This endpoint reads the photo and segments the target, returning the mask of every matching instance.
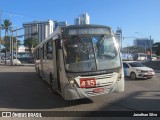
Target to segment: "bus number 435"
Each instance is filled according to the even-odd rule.
[[[95,87],[96,86],[96,82],[95,78],[81,78],[80,81],[80,87],[82,88],[86,88]]]

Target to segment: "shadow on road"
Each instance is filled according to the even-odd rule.
[[[52,93],[49,87],[46,83],[39,79],[37,74],[36,73],[31,71],[32,72],[0,72],[0,108],[19,109],[34,109],[43,110],[55,108],[56,109],[53,110],[57,110],[56,108],[63,108],[62,111],[66,106],[67,107],[73,106],[74,113],[72,110],[71,112],[75,117],[79,112],[75,111],[78,110],[82,111],[87,109],[85,108],[90,108],[86,110],[94,110],[92,111],[85,112],[79,117],[94,116],[98,119],[98,114],[102,115],[102,117],[107,116],[107,112],[108,111],[112,111],[114,116],[115,115],[119,113],[115,111],[160,111],[159,100],[160,102],[160,88],[159,90],[160,83],[158,79],[158,75],[156,79],[146,80],[139,80],[137,83],[137,80],[126,80],[126,87],[124,92],[120,93],[113,93],[96,97],[91,100],[90,99],[86,99],[71,101],[66,101],[60,96],[56,94],[52,94]],[[82,105],[85,104],[87,105],[82,107],[78,109],[79,105]],[[93,112],[95,110],[99,111],[97,113]],[[106,112],[103,112],[103,116],[101,113],[101,111],[106,111]],[[97,105],[95,109],[94,105]],[[64,114],[63,116],[68,116]],[[78,119],[81,120],[82,118]],[[65,109],[64,112],[66,111]]]
[[[151,78],[140,78],[132,79],[129,77],[125,77],[125,80],[130,81],[143,81],[153,79]]]
[[[43,109],[58,108],[62,107],[73,106],[81,104],[88,104],[93,102],[93,101],[89,99],[85,99],[72,101],[65,101],[61,96],[57,94],[53,94],[50,89],[49,85],[44,82],[38,78],[38,75],[33,72],[0,72],[0,108],[8,108],[27,109]]]

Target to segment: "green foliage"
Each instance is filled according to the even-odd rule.
[[[24,46],[28,47],[31,54],[32,52],[32,48],[36,47],[38,44],[38,39],[32,37],[30,38],[29,38],[25,40],[24,41]]]
[[[160,42],[157,42],[152,45],[153,46],[155,47],[152,47],[153,52],[158,56],[160,56]]]
[[[4,40],[5,42],[5,46],[4,44],[5,48],[5,63],[6,65],[7,52],[8,48],[9,50],[8,45],[8,41],[9,41],[8,37],[6,37],[8,35],[8,31],[10,27],[12,24],[10,20],[9,19],[5,19],[4,21],[3,19],[3,24],[1,24],[2,30],[5,30],[5,36]]]
[[[10,44],[11,36],[4,36],[1,40],[1,45],[3,45],[6,49],[8,52],[10,49]],[[20,40],[17,40],[17,49],[18,47],[19,46],[21,45]],[[13,37],[13,46],[16,42],[16,37]],[[14,46],[14,50],[16,47],[16,46]]]
[[[9,19],[5,19],[4,21],[3,19],[3,24],[1,24],[2,30],[5,30],[5,36],[8,35],[8,31],[10,27],[12,24],[12,23]]]
[[[8,52],[10,48],[10,36],[4,36],[4,38],[2,38],[2,44]]]

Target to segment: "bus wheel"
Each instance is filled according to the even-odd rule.
[[[38,74],[41,79],[40,71],[38,67]]]
[[[132,71],[130,75],[131,79],[136,79],[136,74],[133,72]]]
[[[52,92],[55,92],[55,82],[52,75],[50,75],[50,86],[52,90]]]

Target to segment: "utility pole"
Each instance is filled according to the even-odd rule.
[[[18,34],[17,27],[16,28],[16,59],[17,61],[17,56],[18,52],[17,47],[18,47],[17,38]]]
[[[145,42],[145,56],[146,54],[146,40]]]
[[[129,56],[129,43],[127,46],[127,49],[128,47],[127,52]]]
[[[11,65],[13,65],[13,32],[12,30],[11,37]]]
[[[0,65],[1,63],[1,21],[2,15],[2,11],[0,9]]]
[[[150,35],[149,39],[150,37],[150,53],[151,59],[150,59],[152,62],[152,46],[151,35]]]
[[[25,29],[23,28],[17,28],[17,25],[16,27],[15,25],[16,29],[15,28],[14,30],[12,25],[11,36],[11,40],[10,38],[11,44],[11,65],[13,65],[13,59],[14,49],[13,49],[15,45],[16,47],[16,52],[15,50],[16,54],[16,59],[17,61],[18,49],[17,51],[18,43],[18,36],[19,38],[18,34],[18,30]],[[16,45],[13,44],[14,42],[13,38],[14,39],[13,33],[16,32],[16,37],[15,35],[16,41]],[[23,34],[22,36],[24,36]]]

